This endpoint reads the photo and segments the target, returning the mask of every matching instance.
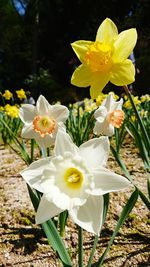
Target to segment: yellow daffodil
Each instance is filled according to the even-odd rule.
[[[26,95],[24,90],[22,89],[18,90],[16,90],[17,97],[21,100],[26,99]]]
[[[72,43],[72,47],[82,64],[75,70],[73,74],[71,79],[71,83],[79,87],[85,87],[90,86],[90,96],[94,99],[98,96],[105,86],[109,81],[118,86],[122,86],[128,84],[133,83],[135,79],[135,68],[131,60],[127,59],[133,50],[137,40],[137,34],[136,29],[133,28],[122,32],[119,34],[116,26],[110,18],[106,18],[102,23],[98,29],[95,42],[91,41],[80,40]]]
[[[4,107],[2,106],[0,106],[0,112],[3,111],[4,111]]]
[[[5,90],[5,94],[4,92],[3,96],[6,100],[10,100],[13,96],[13,95],[9,90]]]
[[[12,118],[18,118],[19,116],[19,108],[15,105],[12,106],[8,104],[6,105],[5,105],[4,109],[7,115]]]
[[[142,95],[140,98],[141,103],[145,102],[149,102],[150,100],[150,95],[146,94],[147,95]]]

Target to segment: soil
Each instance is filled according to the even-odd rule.
[[[26,167],[25,163],[21,160],[17,154],[2,145],[0,147],[0,155],[1,169],[0,173],[1,183],[1,192],[0,196],[1,210],[1,249],[0,251],[1,267],[11,266],[16,267],[48,267],[63,266],[49,245],[40,227],[34,223],[34,211],[28,195],[26,184],[19,172]],[[135,266],[139,267],[150,266],[150,215],[147,208],[139,197],[138,201],[121,228],[103,264],[104,267],[122,267]],[[103,227],[96,250],[94,260],[96,262],[104,251],[112,234],[119,217],[120,212],[133,191],[133,186],[127,189],[118,193],[110,193],[110,203],[106,221]],[[147,195],[147,175],[144,169],[143,163],[139,155],[137,150],[131,140],[128,140],[121,149],[121,154],[136,185]],[[77,231],[72,221],[68,220],[64,240],[68,247],[72,257],[72,265],[77,267]],[[84,231],[84,263],[86,267],[91,248],[93,244],[94,236]],[[108,165],[109,168],[118,173],[123,174],[112,155],[110,154]]]

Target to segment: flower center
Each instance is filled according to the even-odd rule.
[[[47,115],[45,116],[41,116],[39,115],[35,117],[33,121],[33,126],[35,131],[39,133],[41,137],[45,137],[48,133],[49,134],[53,133],[56,127],[56,121],[48,116]]]
[[[112,124],[114,127],[119,128],[120,128],[123,122],[124,118],[124,112],[121,110],[114,110],[114,111],[109,113],[107,117],[108,122]]]
[[[95,43],[90,46],[86,54],[84,59],[86,64],[90,67],[91,71],[95,72],[100,71],[102,72],[110,70],[110,69],[112,65],[111,48],[110,46],[100,42],[96,41]]]
[[[67,185],[73,189],[77,189],[81,187],[83,180],[83,174],[77,169],[73,167],[69,168],[68,168],[65,173],[64,175],[64,179],[67,184]]]

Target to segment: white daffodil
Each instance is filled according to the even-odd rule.
[[[93,132],[97,135],[101,135],[112,136],[114,133],[114,127],[119,128],[120,128],[123,122],[124,118],[124,113],[122,110],[123,99],[120,99],[120,101],[115,101],[113,96],[114,95],[110,93],[107,98],[103,101],[100,107],[95,111],[94,116],[96,120],[96,121]]]
[[[105,165],[107,161],[109,150],[109,142],[108,137],[103,137],[92,139],[78,147],[73,143],[70,137],[66,132],[59,130],[57,134],[55,143],[54,154],[52,157],[41,159],[31,164],[28,168],[21,172],[22,176],[31,187],[43,193],[36,215],[36,223],[42,223],[68,209],[69,214],[74,222],[84,229],[90,232],[98,235],[101,229],[103,212],[103,195],[109,192],[116,191],[126,188],[130,183],[125,177],[118,175],[106,169]]]
[[[54,144],[58,128],[63,127],[64,129],[64,123],[66,120],[69,114],[69,110],[65,106],[61,105],[50,105],[44,96],[40,95],[37,101],[36,106],[30,105],[32,104],[23,104],[20,109],[19,115],[24,124],[22,131],[22,137],[27,138],[34,138],[41,147],[48,147],[53,144]]]

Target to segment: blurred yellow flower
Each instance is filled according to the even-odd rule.
[[[85,100],[84,98],[84,110],[87,112],[91,112],[97,108],[96,102],[95,102],[91,99],[86,98]]]
[[[135,115],[132,115],[131,118],[132,122],[135,122],[136,120],[136,119]]]
[[[4,109],[7,115],[12,118],[18,118],[19,116],[19,108],[15,105],[12,106],[8,104],[6,105],[5,105]]]
[[[132,98],[134,102],[134,103],[137,107],[138,109],[138,107],[141,103],[141,101],[140,101],[138,96],[133,96],[132,94]],[[130,101],[128,98],[128,101],[127,99],[123,105],[124,107],[128,109],[128,108],[132,108],[132,106]],[[125,97],[124,98],[125,100]]]
[[[147,111],[143,109],[140,111],[140,114],[143,119],[144,118],[148,117],[148,111]]]
[[[132,108],[132,106],[130,100],[128,100],[124,102],[123,106],[127,109]]]
[[[6,100],[10,100],[13,96],[13,95],[9,90],[5,90],[5,94],[4,92],[3,96]]]
[[[21,100],[26,99],[26,95],[24,90],[22,89],[18,90],[16,90],[17,97]]]
[[[140,98],[141,104],[142,102],[146,102],[150,101],[150,95],[146,94],[147,95],[142,95]]]
[[[98,29],[95,42],[82,40],[72,43],[72,47],[82,64],[75,70],[73,74],[71,79],[71,83],[79,87],[85,87],[90,86],[90,94],[93,99],[97,98],[99,94],[105,86],[109,81],[118,86],[122,86],[128,84],[133,83],[135,79],[135,68],[131,60],[127,59],[133,50],[137,40],[137,34],[136,29],[131,29],[123,31],[119,34],[116,26],[110,18],[106,18],[102,23]]]
[[[2,106],[0,106],[0,111],[4,111],[4,107]]]

